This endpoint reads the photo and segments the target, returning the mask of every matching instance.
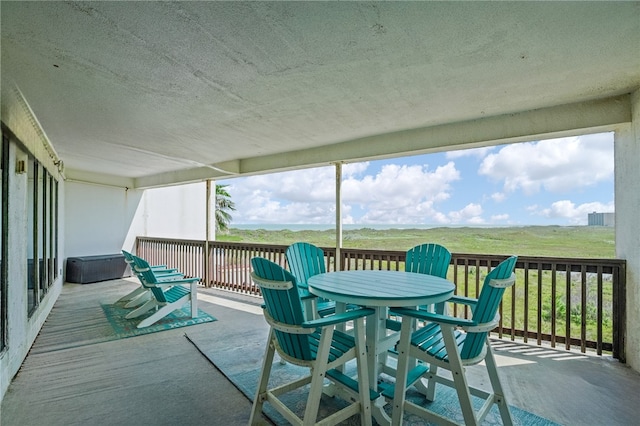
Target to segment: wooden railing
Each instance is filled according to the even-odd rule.
[[[506,292],[500,308],[501,321],[495,332],[501,337],[521,338],[526,342],[533,340],[539,345],[547,341],[552,347],[579,348],[583,352],[590,348],[598,354],[608,353],[624,362],[624,346],[623,342],[625,319],[625,261],[617,259],[590,259],[520,256],[516,265],[516,285]],[[136,253],[153,263],[164,263],[178,268],[189,276],[203,277],[203,285],[249,294],[259,295],[259,290],[250,279],[250,258],[257,256],[264,257],[286,267],[285,252],[287,246],[212,241],[208,243],[210,260],[207,270],[204,265],[205,241],[162,239],[138,237]],[[508,256],[453,253],[448,278],[456,284],[456,294],[473,297],[479,293],[485,274]],[[405,252],[342,248],[338,270],[366,269],[404,270]],[[328,271],[336,270],[336,248],[324,247]],[[453,307],[450,311],[453,315],[466,316],[470,314],[467,310]]]

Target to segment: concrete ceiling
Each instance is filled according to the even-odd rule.
[[[526,112],[555,108],[606,99],[632,92],[640,86],[640,2],[235,2],[2,2],[0,6],[2,45],[2,83],[16,82],[65,165],[66,175],[95,173],[129,178],[144,186],[322,164],[334,160],[354,160],[455,147],[455,141],[438,138],[437,132],[415,134],[421,140],[406,143],[407,136],[418,130],[451,126],[449,136],[463,123]]]

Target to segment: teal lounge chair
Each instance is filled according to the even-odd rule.
[[[192,318],[196,318],[198,314],[197,309],[197,284],[200,280],[199,277],[164,280],[158,278],[146,260],[133,256],[135,270],[139,275],[143,286],[150,291],[153,297],[148,301],[125,316],[128,319],[137,318],[151,310],[156,309],[154,313],[140,322],[136,328],[143,328],[151,325],[175,310],[182,308],[185,304],[190,303]]]
[[[141,282],[141,286],[120,298],[117,302],[127,302],[124,307],[127,308],[138,306],[147,301],[152,297],[150,291],[142,285],[142,281],[139,275],[135,270],[133,255],[125,250],[122,250],[123,255],[126,263],[129,264],[132,273],[136,275]],[[184,275],[174,268],[169,268],[165,265],[154,265],[149,267],[155,272],[158,279],[165,280],[179,279],[184,277]]]

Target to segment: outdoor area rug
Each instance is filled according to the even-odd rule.
[[[102,309],[114,331],[117,339],[125,338],[178,328],[209,322],[216,321],[216,318],[199,309],[197,318],[191,318],[190,306],[187,304],[182,309],[176,310],[171,313],[150,326],[146,327],[140,329],[136,328],[141,321],[152,313],[146,314],[138,318],[130,319],[124,318],[131,310],[124,307],[124,302],[112,304],[102,304]]]
[[[234,350],[225,351],[207,350],[207,344],[203,342],[199,346],[196,335],[192,337],[185,334],[188,340],[250,400],[254,398],[262,366],[256,362],[261,358],[263,346],[259,354],[249,354],[245,352],[243,356]],[[436,395],[436,401],[428,403],[422,394],[410,389],[407,393],[407,399],[417,404],[425,406],[435,412],[446,416],[459,423],[463,423],[462,413],[454,389],[438,385]],[[280,364],[277,356],[272,369],[269,387],[294,380],[299,377],[308,374],[308,369],[290,364]],[[512,416],[515,425],[548,426],[558,426],[556,423],[511,405]],[[308,386],[283,394],[282,399],[289,408],[300,416],[304,413],[308,391]],[[339,398],[333,398],[323,395],[318,418],[323,418],[343,407],[346,403]],[[266,402],[263,407],[264,414],[277,425],[285,425],[289,423]],[[498,409],[495,405],[485,419],[482,425],[503,425]],[[421,426],[433,424],[423,419],[413,415],[405,415],[404,425]],[[359,416],[354,416],[340,424],[349,425],[360,425]],[[473,397],[476,410],[481,406],[481,399]],[[355,364],[353,360],[348,366],[355,369]],[[252,359],[253,363],[242,361]],[[386,408],[390,410],[389,403]]]
[[[407,399],[417,404],[422,405],[459,423],[465,423],[454,390],[443,386],[438,386],[436,396],[436,401],[429,403],[416,391],[408,390]],[[277,361],[273,366],[270,386],[294,380],[308,373],[308,369],[288,364],[282,365]],[[257,385],[260,374],[260,368],[230,377],[231,381],[250,399],[254,398]],[[515,425],[539,426],[556,425],[555,423],[518,408],[511,406],[512,417]],[[283,401],[299,416],[304,413],[308,388],[308,386],[289,393]],[[330,398],[324,394],[319,415],[322,418],[343,407],[347,404],[338,398]],[[263,407],[264,412],[276,425],[284,425],[289,424],[280,414],[267,403]],[[495,405],[485,419],[483,425],[503,425],[498,409]],[[431,425],[426,420],[412,415],[405,415],[404,425]],[[342,423],[346,425],[360,425],[359,416],[355,416]],[[480,408],[482,404],[480,399],[474,397],[474,409]]]

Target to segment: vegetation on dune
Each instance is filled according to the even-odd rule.
[[[364,249],[404,251],[416,245],[428,242],[435,242],[445,246],[453,253],[474,253],[508,255],[589,258],[615,258],[614,228],[581,226],[570,227],[554,226],[528,226],[524,227],[475,228],[470,227],[419,229],[394,229],[380,230],[368,228],[343,231],[343,247]],[[287,245],[299,241],[305,241],[319,246],[328,247],[335,246],[335,234],[334,230],[316,231],[305,230],[301,231],[281,230],[273,231],[261,229],[253,230],[242,230],[231,227],[227,234],[217,236],[217,240],[253,243]]]

